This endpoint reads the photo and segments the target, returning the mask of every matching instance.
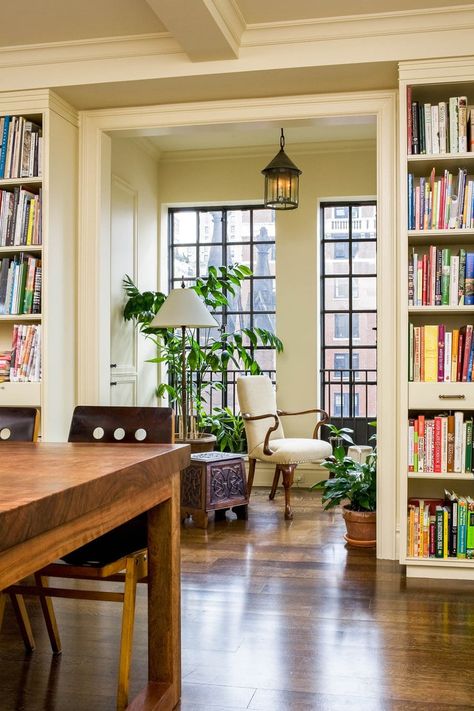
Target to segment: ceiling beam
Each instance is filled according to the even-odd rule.
[[[237,59],[239,51],[241,37],[245,27],[245,22],[234,0],[171,0],[146,0],[160,20],[179,43],[188,56],[193,61],[210,61],[222,59]]]

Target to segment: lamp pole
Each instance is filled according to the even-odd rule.
[[[182,333],[182,352],[181,356],[182,360],[181,381],[181,389],[182,387],[181,396],[182,426],[183,436],[183,440],[186,441],[187,437],[187,399],[186,376],[185,346],[185,337],[186,327],[182,325],[181,329]]]

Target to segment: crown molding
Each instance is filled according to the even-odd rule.
[[[248,25],[242,39],[242,47],[260,47],[275,44],[295,44],[311,42],[378,37],[397,35],[404,36],[419,33],[472,29],[474,25],[474,3],[467,5],[459,5],[447,8],[431,8],[418,10],[400,11],[329,18],[322,18],[298,21],[267,23]]]
[[[224,160],[258,158],[264,161],[275,152],[275,144],[266,145],[207,149],[200,149],[165,151],[161,152],[160,164],[175,163]],[[359,140],[327,141],[292,144],[291,151],[292,156],[304,156],[320,154],[358,152],[364,152],[376,149],[376,139],[361,139]]]
[[[182,49],[169,33],[156,33],[150,34],[60,42],[26,45],[0,48],[0,68],[24,67],[51,64],[60,64],[68,62],[85,62],[145,56],[150,55],[156,56],[184,54]]]
[[[401,81],[413,82],[420,81],[426,82],[435,81],[439,82],[444,79],[451,81],[471,81],[474,74],[474,56],[426,60],[415,62],[399,62],[399,77]]]
[[[124,137],[123,140],[127,140],[132,142],[137,148],[157,162],[162,160],[163,153],[149,137],[135,137]]]

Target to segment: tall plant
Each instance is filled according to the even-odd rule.
[[[259,374],[262,370],[252,354],[252,348],[262,345],[273,347],[278,353],[284,349],[280,339],[271,331],[256,327],[227,331],[223,325],[220,329],[201,329],[200,339],[196,340],[196,333],[191,330],[186,330],[186,371],[190,380],[187,385],[193,404],[193,409],[201,422],[205,418],[204,405],[210,389],[223,389],[223,383],[212,380],[212,374],[225,374],[229,366],[253,374]],[[170,403],[176,407],[181,414],[181,337],[172,329],[160,329],[151,327],[150,323],[166,299],[165,293],[149,291],[140,292],[129,276],[125,276],[123,283],[128,298],[124,310],[124,319],[134,321],[144,335],[154,341],[157,347],[157,356],[149,361],[166,365],[170,382],[160,383],[157,389],[157,396],[167,395]],[[217,312],[224,307],[229,307],[229,298],[234,297],[245,279],[253,274],[245,265],[236,264],[229,267],[209,267],[208,276],[198,279],[190,288],[194,289],[211,311]]]

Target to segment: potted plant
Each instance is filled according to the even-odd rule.
[[[211,414],[204,414],[201,419],[201,423],[205,430],[216,436],[216,449],[223,452],[240,453],[247,453],[247,443],[243,418],[240,413],[235,415],[229,407],[213,407]]]
[[[341,444],[335,448],[332,455],[322,462],[322,466],[330,472],[330,477],[313,485],[312,489],[321,490],[323,507],[327,510],[346,502],[343,506],[343,515],[346,525],[347,532],[345,538],[349,545],[357,547],[373,547],[376,543],[376,486],[377,452],[376,445],[364,462],[359,462],[346,455],[344,448]],[[376,442],[375,433],[369,440]]]
[[[270,331],[256,327],[227,331],[224,323],[220,329],[201,329],[199,341],[194,331],[186,331],[186,355],[187,391],[190,395],[191,405],[191,437],[198,437],[199,432],[208,426],[215,431],[218,439],[226,440],[219,424],[219,419],[224,429],[224,419],[230,415],[213,416],[206,412],[206,400],[211,389],[221,389],[230,363],[235,369],[257,375],[262,371],[252,352],[252,348],[261,345],[273,347],[280,353],[284,348],[280,339]],[[158,397],[168,396],[169,403],[177,409],[178,415],[182,416],[181,408],[180,375],[182,363],[181,358],[182,348],[181,337],[173,329],[153,328],[150,324],[166,299],[166,295],[160,292],[140,291],[127,275],[123,283],[128,299],[124,308],[124,320],[134,320],[141,333],[155,342],[157,347],[157,356],[148,362],[165,364],[169,379],[159,385],[156,392]],[[229,267],[209,267],[207,277],[198,278],[192,288],[212,312],[217,313],[224,307],[229,306],[229,299],[235,295],[245,279],[253,274],[245,265],[236,264]],[[218,380],[211,377],[218,373],[224,377]]]

